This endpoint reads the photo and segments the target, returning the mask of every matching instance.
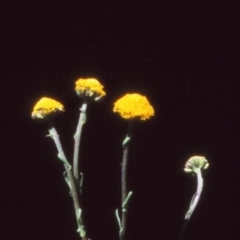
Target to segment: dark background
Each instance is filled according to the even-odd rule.
[[[130,202],[127,239],[177,239],[183,220],[196,186],[196,178],[183,172],[185,162],[193,155],[203,155],[210,161],[210,168],[204,172],[205,185],[200,201],[191,219],[185,239],[238,239],[240,226],[238,201],[239,185],[239,90],[238,78],[239,48],[237,16],[237,5],[230,1],[226,3],[217,1],[110,1],[112,2],[72,0],[68,1],[18,1],[1,4],[1,123],[1,191],[1,239],[54,240],[78,239],[72,203],[62,175],[63,167],[56,155],[56,149],[51,139],[45,137],[48,132],[47,124],[39,124],[31,119],[31,111],[37,100],[43,96],[54,97],[65,105],[66,112],[55,120],[67,156],[72,157],[73,136],[78,118],[81,101],[74,92],[75,82],[79,77],[96,77],[104,85],[107,95],[103,103],[91,105],[88,110],[88,120],[84,129],[81,156],[81,166],[85,176],[83,201],[86,226],[91,240],[106,239],[111,240],[118,239],[118,228],[114,214],[115,209],[120,207],[120,165],[122,153],[121,143],[126,133],[127,123],[112,112],[113,102],[127,92],[136,92],[146,95],[155,109],[155,117],[137,126],[130,150],[128,174],[128,187],[135,192]]]

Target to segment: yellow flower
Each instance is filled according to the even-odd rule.
[[[92,78],[88,78],[86,79],[80,78],[80,79],[76,81],[76,85],[75,90],[79,97],[84,98],[90,100],[98,101],[99,100],[104,96],[106,95],[105,91],[102,89],[104,88],[97,79]]]
[[[53,99],[45,97],[43,97],[36,103],[33,109],[32,116],[33,119],[43,120],[47,120],[50,118],[55,116],[60,113],[64,111],[64,106],[60,103]]]
[[[122,118],[130,120],[131,119],[137,119],[144,120],[148,119],[152,116],[154,116],[154,110],[153,108],[146,97],[136,93],[132,93],[134,94],[127,94],[121,98],[117,100],[114,104],[113,112],[119,113]]]
[[[186,172],[195,172],[197,168],[198,169],[207,169],[209,166],[209,164],[206,158],[202,156],[194,156],[192,157],[186,162],[184,170]]]

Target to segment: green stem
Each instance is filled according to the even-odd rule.
[[[195,172],[197,176],[197,190],[195,194],[194,194],[192,199],[190,205],[189,209],[185,216],[185,219],[190,220],[190,218],[198,203],[202,192],[203,186],[203,180],[201,172],[201,169],[199,168],[198,167],[195,171]]]
[[[121,174],[121,178],[122,202],[122,212],[121,225],[120,236],[120,240],[125,240],[126,233],[127,219],[127,204],[132,192],[128,193],[127,192],[127,164],[129,149],[129,144],[132,136],[132,132],[134,123],[134,121],[130,121],[129,123],[127,136],[126,137],[123,142],[123,152],[122,165]]]
[[[64,162],[64,167],[67,174],[68,180],[70,184],[71,187],[70,188],[72,196],[75,213],[76,218],[78,226],[78,230],[80,238],[83,240],[88,240],[88,238],[86,236],[86,231],[85,231],[83,222],[81,216],[79,216],[79,212],[81,211],[81,207],[80,207],[78,191],[76,190],[76,186],[75,181],[73,177],[71,166],[68,162],[63,150],[59,137],[59,136],[54,126],[53,121],[51,121],[50,124],[50,130],[49,128],[50,137],[52,137],[58,151],[58,156],[60,160]]]
[[[185,216],[185,220],[182,226],[179,237],[179,240],[183,240],[185,232],[187,231],[188,223],[198,203],[202,192],[203,186],[203,180],[200,168],[197,168],[193,171],[196,173],[197,177],[197,190],[195,194],[193,196],[190,205],[189,209],[186,214]]]
[[[49,122],[50,126],[49,132],[50,138],[51,136],[56,146],[58,153],[58,158],[65,164],[63,165],[69,166],[67,167],[71,169],[71,166],[67,160],[67,159],[64,152],[60,141],[59,136],[55,128],[53,121],[51,121]]]
[[[127,176],[126,172],[127,166],[127,161],[129,148],[127,145],[125,148],[124,146],[123,153],[122,170],[122,180],[121,178],[122,186],[122,225],[122,231],[120,235],[120,239],[123,240],[125,239],[126,227],[127,215],[127,211],[126,207],[123,206],[123,204],[127,196],[127,182],[126,180]]]
[[[80,145],[82,130],[83,126],[86,121],[86,116],[87,104],[85,101],[80,109],[80,113],[79,120],[74,138],[75,142],[74,147],[73,167],[73,172],[74,178],[77,183],[79,183],[79,157]]]

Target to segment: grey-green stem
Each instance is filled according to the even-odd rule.
[[[134,121],[130,121],[128,127],[128,132],[126,137],[123,142],[123,156],[122,161],[121,178],[121,182],[122,188],[121,186],[122,194],[122,214],[121,221],[120,236],[120,240],[125,240],[126,235],[127,217],[127,210],[129,198],[131,197],[132,193],[132,192],[127,193],[127,164],[129,149],[129,144],[132,136],[132,132],[134,123]]]
[[[196,173],[197,177],[197,190],[195,194],[194,194],[192,199],[190,205],[189,209],[185,216],[185,219],[188,220],[189,220],[198,203],[202,192],[203,186],[203,180],[201,172],[201,169],[200,168],[196,168],[194,172]]]
[[[126,228],[127,214],[127,207],[123,206],[123,204],[127,196],[127,184],[126,180],[127,176],[126,172],[127,168],[127,161],[129,148],[127,145],[125,148],[124,146],[123,153],[122,170],[122,180],[121,178],[122,186],[122,215],[121,222],[122,220],[121,227],[122,225],[122,230],[120,234],[120,239],[123,240],[125,239]]]
[[[80,206],[79,199],[79,195],[77,190],[76,187],[75,181],[73,177],[71,166],[67,160],[60,141],[59,136],[54,126],[53,120],[52,122],[51,120],[50,125],[49,134],[52,138],[56,146],[58,152],[58,156],[61,161],[63,161],[65,170],[67,174],[68,180],[71,187],[70,188],[72,196],[74,206],[75,214],[77,222],[79,235],[80,236],[82,240],[88,240],[88,238],[86,236],[86,232],[84,228],[84,226],[80,212],[82,211]]]
[[[85,101],[82,105],[81,109],[80,107],[80,112],[79,121],[77,127],[76,132],[74,136],[74,142],[75,140],[74,149],[73,166],[73,173],[75,181],[79,184],[79,155],[81,138],[83,125],[84,125],[86,121],[86,116],[87,104]]]

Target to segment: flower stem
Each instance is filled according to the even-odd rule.
[[[197,177],[197,190],[195,194],[193,196],[190,205],[189,209],[186,214],[185,216],[185,220],[182,226],[179,237],[179,240],[183,240],[185,232],[186,232],[189,220],[195,209],[198,203],[202,192],[203,186],[203,180],[200,168],[197,168],[193,171],[196,173]]]
[[[130,121],[129,123],[127,136],[126,137],[123,142],[123,152],[122,165],[121,174],[121,178],[122,202],[122,214],[121,223],[120,240],[125,240],[126,233],[127,219],[127,206],[130,196],[131,198],[132,192],[127,193],[127,164],[129,149],[129,144],[132,136],[132,132],[134,123],[134,121]]]
[[[127,210],[123,205],[124,202],[127,196],[127,180],[126,182],[127,175],[126,177],[127,161],[129,148],[127,145],[123,150],[123,154],[122,171],[122,180],[121,178],[122,186],[122,225],[122,231],[120,235],[120,239],[123,240],[125,239],[126,226],[127,216]]]
[[[201,170],[202,169],[199,168],[195,169],[195,172],[197,176],[197,190],[195,194],[194,194],[192,199],[190,205],[189,209],[185,216],[186,217],[184,218],[189,220],[199,201],[203,187],[203,180],[201,172]]]
[[[72,196],[75,213],[76,218],[78,226],[78,230],[80,238],[83,240],[88,240],[87,236],[86,238],[86,233],[82,219],[81,214],[79,216],[79,212],[81,212],[81,209],[79,201],[79,195],[77,190],[76,189],[76,185],[75,181],[73,177],[71,165],[69,164],[65,155],[60,141],[59,136],[54,126],[54,124],[52,120],[50,123],[50,130],[49,128],[50,137],[52,137],[58,151],[58,156],[61,161],[63,161],[65,170],[67,174],[67,179],[69,183]]]
[[[75,181],[79,184],[79,153],[80,147],[81,135],[83,126],[86,121],[86,116],[87,104],[85,101],[82,105],[82,106],[80,109],[80,113],[79,120],[74,138],[75,142],[74,147],[73,167],[73,173]]]

